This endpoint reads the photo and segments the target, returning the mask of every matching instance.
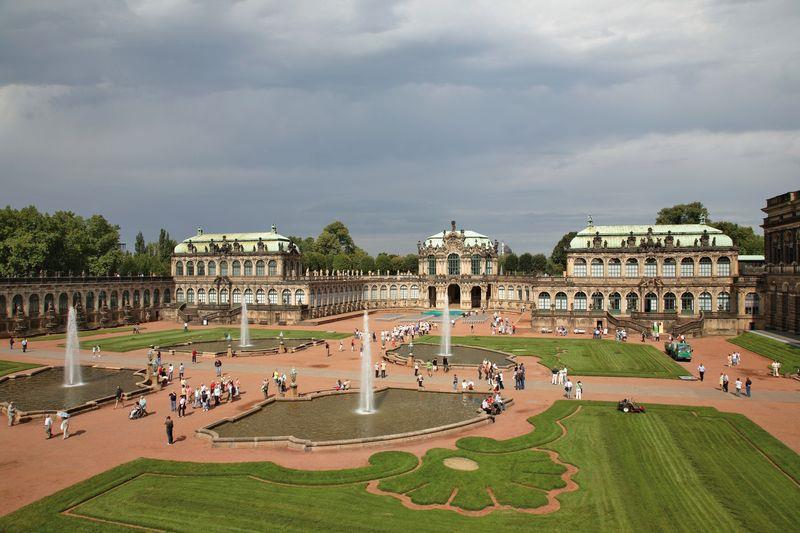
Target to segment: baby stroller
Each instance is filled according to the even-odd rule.
[[[129,420],[133,420],[145,417],[148,413],[140,404],[136,403],[132,409],[129,415]]]

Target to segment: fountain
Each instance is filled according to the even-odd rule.
[[[371,357],[371,341],[369,329],[369,321],[366,309],[364,315],[364,323],[362,335],[361,376],[358,413],[363,414],[369,414],[374,412],[373,371]]]
[[[83,385],[81,369],[79,361],[79,342],[77,328],[77,316],[75,307],[70,307],[68,312],[64,375],[64,386],[69,387],[74,387]]]
[[[449,357],[452,355],[451,344],[451,328],[449,308],[449,296],[446,290],[444,293],[444,306],[442,314],[442,323],[441,332],[440,351],[439,355],[443,357]]]
[[[240,341],[239,344],[240,347],[251,347],[249,329],[249,324],[247,312],[247,305],[246,300],[243,300],[241,307]]]

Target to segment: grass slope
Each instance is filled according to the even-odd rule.
[[[232,326],[198,330],[191,329],[186,333],[179,329],[112,337],[95,341],[81,343],[81,349],[91,349],[92,345],[99,345],[103,351],[124,352],[146,348],[152,345],[165,346],[188,342],[223,340],[226,332],[238,339],[238,326]],[[267,330],[254,328],[250,330],[251,339],[276,338],[282,331],[286,339],[299,338],[336,339],[346,338],[349,334],[315,331],[291,330]]]
[[[557,450],[563,460],[578,466],[578,491],[560,495],[561,509],[545,516],[501,510],[482,517],[468,517],[444,510],[411,511],[393,497],[368,494],[363,482],[374,477],[401,490],[417,488],[420,501],[440,501],[442,484],[455,484],[466,489],[464,508],[480,508],[480,468],[471,479],[430,464],[457,453],[451,450],[434,450],[425,455],[422,469],[413,470],[418,460],[402,451],[373,454],[370,467],[340,471],[301,472],[282,468],[269,463],[199,464],[140,459],[118,467],[52,495],[0,519],[0,531],[115,531],[123,526],[60,514],[71,507],[77,514],[125,524],[180,531],[198,531],[213,523],[216,531],[253,531],[277,527],[286,531],[330,530],[377,531],[476,531],[544,528],[555,531],[573,531],[589,528],[600,531],[791,531],[800,523],[800,457],[743,416],[717,412],[714,408],[651,406],[645,415],[627,415],[616,411],[610,402],[558,402],[548,411],[532,419],[537,437],[524,442]],[[465,455],[480,461],[483,470],[496,452],[498,472],[485,472],[493,480],[498,473],[510,488],[517,478],[507,470],[522,471],[534,455],[520,451],[520,439],[510,439],[480,451],[465,451],[490,439],[460,439],[457,444]],[[506,499],[523,499],[524,493],[509,488]],[[555,421],[560,419],[569,431],[563,438]]]
[[[608,340],[580,339],[551,339],[504,336],[466,336],[453,338],[452,343],[474,346],[503,351],[518,356],[530,355],[539,357],[539,363],[549,368],[558,365],[566,365],[572,375],[665,378],[675,378],[682,375],[687,375],[687,371],[653,346],[644,344],[625,343]]]
[[[781,364],[781,373],[797,373],[800,368],[800,348],[772,339],[752,333],[746,332],[727,341],[759,354],[770,359],[768,364],[777,359]]]
[[[79,337],[91,337],[109,334],[126,332],[130,333],[132,330],[132,326],[118,326],[120,327],[103,328],[91,330],[85,330],[77,332]],[[55,334],[43,335],[29,338],[29,341],[44,341],[61,340],[66,338],[66,333],[59,333]],[[140,329],[146,330],[146,326],[144,326]]]
[[[2,376],[13,373],[38,367],[42,365],[25,363],[10,361],[0,360],[0,376]]]

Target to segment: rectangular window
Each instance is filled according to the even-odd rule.
[[[602,277],[603,275],[603,264],[601,263],[594,263],[594,261],[591,265],[591,276],[594,277]]]
[[[656,277],[657,273],[657,263],[653,262],[646,262],[645,265],[644,271],[644,275],[647,277]]]
[[[718,262],[717,265],[717,275],[720,276],[730,276],[730,263],[728,262]]]
[[[626,276],[629,277],[637,277],[639,276],[639,272],[638,263],[633,262],[635,263],[627,263],[626,266]]]
[[[700,276],[711,276],[712,274],[712,266],[711,262],[701,262],[700,264],[700,268],[699,272]]]
[[[587,274],[587,268],[585,263],[576,263],[574,266],[574,275],[577,277],[585,277]]]
[[[690,277],[694,276],[694,266],[693,262],[681,262],[681,277]]]
[[[663,265],[663,277],[675,277],[676,273],[676,266],[674,262],[665,262]]]
[[[614,262],[610,263],[609,262],[608,271],[609,277],[620,277],[621,275],[621,263]]]

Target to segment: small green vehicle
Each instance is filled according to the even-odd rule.
[[[674,341],[665,343],[665,353],[677,361],[691,361],[692,357],[692,348],[689,344],[685,342]]]

